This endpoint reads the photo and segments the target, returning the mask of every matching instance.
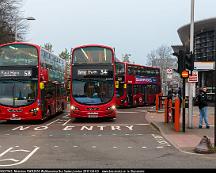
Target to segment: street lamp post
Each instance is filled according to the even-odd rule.
[[[193,128],[193,118],[192,120],[193,112],[193,85],[195,84],[189,83],[188,82],[189,90],[189,107],[188,111],[189,109],[188,118],[188,124],[189,128]],[[190,51],[193,55],[194,49],[193,51],[194,47],[194,5],[195,1],[194,3],[195,0],[191,0],[191,16],[190,31]]]
[[[16,18],[15,21],[15,40],[16,42],[18,37],[17,36],[17,25],[18,21],[25,20],[37,20],[33,17],[27,17],[25,18]]]

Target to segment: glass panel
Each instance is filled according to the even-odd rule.
[[[92,104],[99,104],[106,103],[112,99],[114,92],[114,85],[113,81],[107,81],[102,79],[94,80],[87,80],[83,79],[85,80],[73,80],[72,83],[73,88],[72,89],[72,94],[75,100],[80,103],[85,104],[91,105]]]
[[[0,66],[6,66],[23,65],[38,65],[38,58],[37,49],[34,47],[29,45],[21,44],[13,44],[15,45],[11,45],[0,47]]]
[[[8,106],[12,106],[16,107],[19,106],[23,106],[28,105],[34,102],[37,96],[37,81],[0,81],[0,104]]]
[[[116,66],[116,74],[118,75],[126,73],[125,72],[125,65],[121,63],[119,63],[117,61]]]
[[[74,64],[89,63],[93,64],[102,63],[112,63],[112,53],[111,49],[109,49],[101,47],[84,47],[86,48],[82,48],[76,49],[74,51],[73,58],[73,62]]]

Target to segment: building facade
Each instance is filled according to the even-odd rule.
[[[208,99],[213,102],[215,99],[216,77],[215,69],[216,53],[216,18],[210,18],[212,19],[201,20],[203,21],[198,21],[194,23],[194,54],[195,56],[194,69],[198,71],[198,83],[196,83],[196,88],[201,88],[199,87],[206,86],[208,89],[207,93],[208,95]],[[188,24],[178,29],[178,34],[183,45],[184,50],[188,52],[189,52],[190,48],[190,24]]]

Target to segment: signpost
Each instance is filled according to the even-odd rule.
[[[188,82],[194,83],[198,82],[198,71],[194,71],[193,70],[192,75],[189,75]]]

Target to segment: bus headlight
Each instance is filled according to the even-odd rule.
[[[116,106],[114,105],[112,106],[107,108],[107,110],[115,110],[116,108]]]
[[[39,111],[39,110],[38,106],[37,108],[34,108],[29,111],[35,114]]]
[[[77,108],[77,107],[72,105],[71,108],[72,111],[77,110],[79,110],[79,108]]]

